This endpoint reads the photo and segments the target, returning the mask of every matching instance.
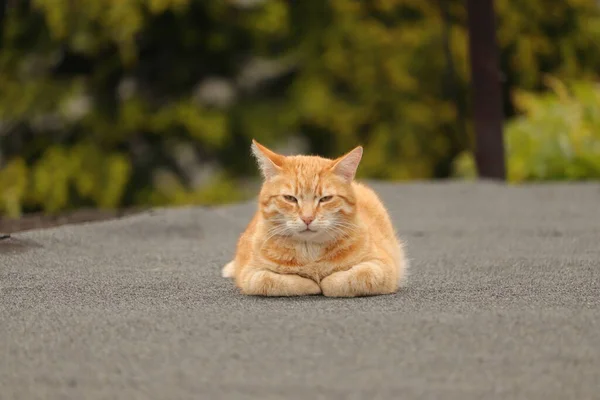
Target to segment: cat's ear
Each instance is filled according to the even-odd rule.
[[[252,142],[251,149],[253,154],[256,158],[260,169],[265,180],[269,180],[281,172],[283,164],[285,157],[274,152],[263,146],[253,139]]]
[[[351,182],[354,178],[363,154],[363,149],[360,145],[354,149],[346,154],[333,161],[332,172],[341,177],[348,182]]]

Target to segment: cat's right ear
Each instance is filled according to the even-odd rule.
[[[269,180],[281,172],[284,160],[284,156],[278,154],[270,150],[257,142],[253,138],[251,148],[253,154],[256,158],[260,169],[265,180]]]
[[[341,157],[333,161],[332,171],[337,175],[341,177],[349,183],[353,180],[356,174],[357,169],[360,162],[363,154],[363,150],[362,146],[359,146],[354,149],[348,153]]]

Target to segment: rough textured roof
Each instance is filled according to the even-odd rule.
[[[297,298],[257,298],[240,296],[230,282],[220,277],[220,267],[232,258],[234,244],[256,206],[248,204],[212,209],[192,208],[161,210],[112,221],[22,233],[0,242],[0,391],[2,399],[137,399],[280,399],[438,398],[449,399],[580,399],[597,397],[600,392],[600,186],[579,184],[509,187],[486,183],[428,183],[404,185],[376,184],[407,246],[412,265],[408,288],[394,295],[359,299]]]

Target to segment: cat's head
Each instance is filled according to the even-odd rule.
[[[252,151],[256,158],[264,179],[259,198],[260,210],[269,228],[269,235],[285,236],[297,240],[311,242],[326,242],[350,235],[355,227],[353,222],[356,211],[356,199],[352,185],[363,151],[360,146],[341,157],[332,160],[316,156],[286,156],[278,154],[253,141]]]

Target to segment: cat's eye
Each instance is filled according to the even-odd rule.
[[[284,199],[289,202],[296,203],[297,203],[297,198],[293,197],[295,196],[287,195],[283,195]]]
[[[325,196],[321,198],[320,197],[319,202],[323,203],[324,202],[326,202],[332,200],[333,196]]]

